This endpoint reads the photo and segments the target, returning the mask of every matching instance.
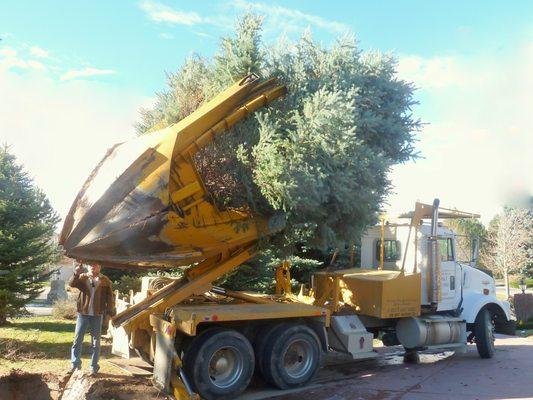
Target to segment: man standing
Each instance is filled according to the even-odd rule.
[[[69,286],[77,288],[80,291],[77,302],[77,310],[78,314],[77,318],[74,341],[71,351],[72,372],[77,369],[81,369],[81,361],[80,357],[84,335],[88,329],[91,336],[91,347],[92,353],[90,369],[90,374],[95,375],[99,369],[98,363],[100,351],[100,339],[102,327],[103,315],[113,316],[115,312],[115,300],[113,294],[111,281],[105,276],[99,273],[101,268],[99,264],[94,263],[89,265],[89,271],[84,274],[81,265],[77,266],[73,275],[69,281]]]

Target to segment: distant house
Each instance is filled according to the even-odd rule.
[[[51,275],[50,280],[56,280],[60,279],[61,280],[68,281],[73,273],[75,260],[67,257],[63,256],[56,264],[50,267],[51,270],[57,270],[57,272]]]

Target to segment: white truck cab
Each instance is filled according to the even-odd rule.
[[[508,302],[499,300],[496,295],[494,279],[489,272],[476,268],[477,249],[466,256],[458,247],[458,235],[440,221],[452,218],[470,218],[479,216],[473,214],[452,210],[440,209],[438,199],[430,206],[418,203],[414,213],[402,216],[411,218],[411,222],[389,222],[370,228],[361,239],[361,267],[390,270],[400,270],[406,273],[421,273],[421,301],[422,315],[417,318],[419,322],[429,318],[450,318],[454,321],[462,321],[468,334],[468,341],[476,340],[481,357],[491,357],[493,352],[493,332],[510,333],[514,330],[510,306]],[[485,333],[489,343],[480,344]],[[486,332],[481,332],[481,324],[488,325]],[[408,335],[413,336],[411,326]],[[425,329],[422,325],[415,329]],[[399,331],[396,336],[402,336]]]

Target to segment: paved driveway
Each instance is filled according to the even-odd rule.
[[[303,390],[279,392],[262,389],[254,393],[253,388],[242,397],[246,399],[275,398],[289,400],[362,400],[401,399],[405,400],[432,399],[520,399],[533,398],[533,338],[498,336],[496,353],[494,358],[488,360],[479,358],[474,344],[469,346],[465,354],[456,354],[449,352],[433,354],[421,354],[421,364],[412,365],[403,363],[400,348],[379,348],[384,356],[379,360],[356,362],[344,362],[330,358],[327,365],[321,369],[311,386]]]

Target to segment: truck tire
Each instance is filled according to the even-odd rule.
[[[264,348],[262,356],[262,365],[261,369],[264,378],[267,382],[280,389],[287,389],[302,386],[308,383],[315,375],[320,365],[321,349],[319,340],[314,331],[305,325],[301,324],[282,324],[275,329],[271,334]]]
[[[199,394],[202,399],[211,400],[233,399],[239,394],[246,389],[252,376],[254,368],[254,354],[252,346],[245,336],[236,331],[222,328],[213,328],[207,330],[195,338],[188,347],[183,358],[183,368],[190,384],[195,392]]]
[[[483,358],[493,358],[495,348],[494,343],[494,327],[491,315],[488,309],[482,309],[477,315],[474,327],[475,340],[477,349],[480,357]]]
[[[257,334],[253,344],[255,356],[255,373],[259,375],[263,376],[263,360],[264,350],[267,343],[275,330],[282,325],[287,325],[286,323],[282,323],[278,322],[267,325],[261,328]]]

